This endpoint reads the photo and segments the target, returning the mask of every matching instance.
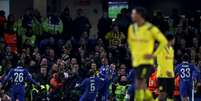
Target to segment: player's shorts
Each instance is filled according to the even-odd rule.
[[[146,79],[148,83],[149,77],[150,76],[153,71],[154,73],[154,69],[152,65],[148,65],[144,64],[146,65],[141,65],[137,67],[135,67],[136,74],[136,78],[139,79]]]
[[[180,87],[180,95],[183,97],[191,97],[192,95],[192,82],[181,82]]]
[[[24,87],[14,86],[13,86],[11,90],[11,95],[12,101],[16,101],[18,99],[20,101],[25,101],[25,88]]]
[[[158,83],[159,91],[162,92],[166,92],[167,93],[167,97],[169,98],[173,98],[174,86],[174,78],[158,78]]]

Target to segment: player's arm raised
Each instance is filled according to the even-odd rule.
[[[32,82],[34,84],[40,87],[40,84],[38,83],[33,79],[31,74],[26,70],[25,69],[26,74],[25,72],[27,80]]]

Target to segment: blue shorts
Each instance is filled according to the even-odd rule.
[[[180,93],[181,97],[191,97],[192,95],[192,82],[181,82],[180,85]]]
[[[18,99],[20,101],[25,101],[25,88],[23,87],[15,87],[15,86],[11,88],[11,95],[12,101],[16,101]]]

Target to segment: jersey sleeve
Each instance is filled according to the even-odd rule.
[[[168,42],[164,35],[163,34],[158,28],[154,26],[151,30],[153,38],[159,42],[159,45],[157,49],[154,53],[154,54],[156,57],[167,44]]]
[[[180,64],[176,66],[174,71],[175,75],[178,75],[180,67]]]
[[[197,79],[199,75],[199,71],[195,65],[192,65],[193,72],[192,77],[193,80],[197,80]]]
[[[2,83],[4,83],[10,79],[11,79],[12,75],[14,75],[14,72],[12,68],[4,78],[2,81],[4,82]]]
[[[88,80],[86,79],[84,79],[81,84],[80,87],[85,87],[87,83]]]
[[[25,71],[26,78],[29,82],[30,80],[33,84],[38,85],[38,83],[33,79],[31,74],[26,70]]]

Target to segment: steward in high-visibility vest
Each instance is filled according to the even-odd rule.
[[[120,83],[116,84],[116,88],[115,93],[116,97],[116,101],[124,101],[124,100],[128,86],[127,84],[118,84]]]
[[[25,34],[25,35],[22,36],[22,43],[24,44],[28,44],[32,46],[33,48],[35,46],[36,40],[36,36],[37,35],[33,34],[33,32],[31,28],[27,28],[27,30]]]
[[[33,85],[32,87],[31,94],[31,98],[32,100],[35,99],[34,101],[41,98],[44,98],[49,94],[50,86],[49,84],[44,84],[46,85],[41,85],[41,88],[43,89],[38,89],[37,87]]]
[[[63,25],[62,21],[59,17],[55,16],[51,16],[45,19],[44,20],[42,24],[43,29],[45,32],[51,34],[49,35],[54,35],[61,34],[63,30]]]
[[[115,83],[114,91],[116,99],[116,101],[124,101],[125,99],[126,93],[128,88],[127,77],[125,76],[121,76],[119,81],[116,85]]]

